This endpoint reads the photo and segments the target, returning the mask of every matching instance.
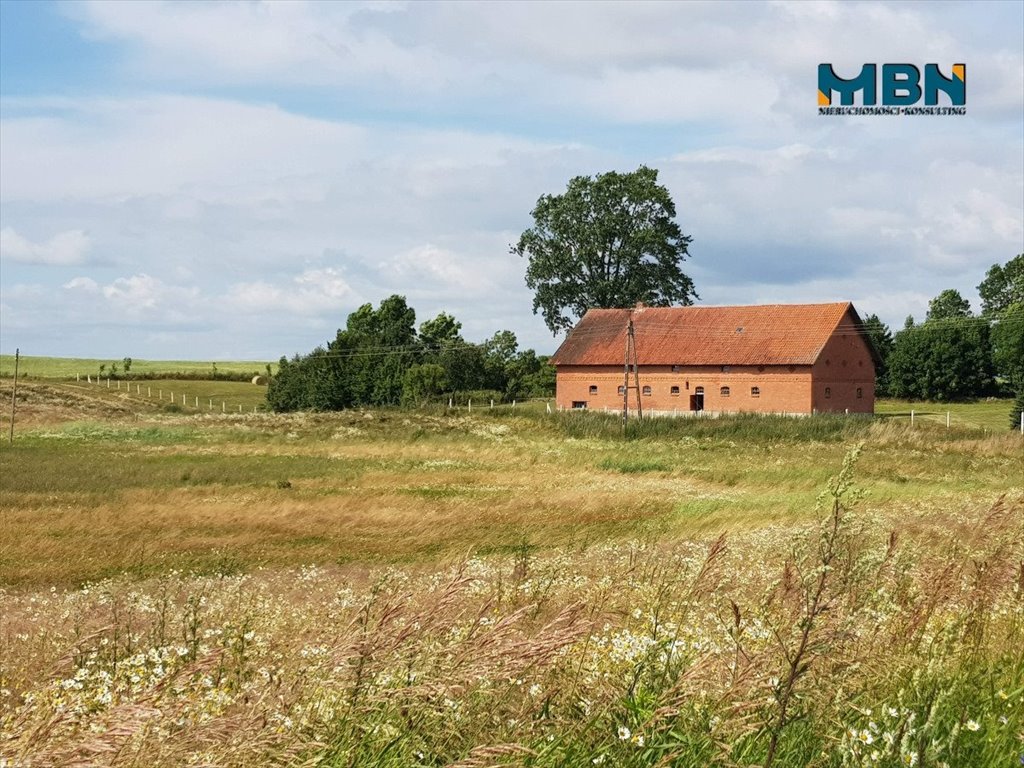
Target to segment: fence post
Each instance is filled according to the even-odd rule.
[[[915,417],[915,413],[913,409],[911,411],[911,426],[915,425],[914,424]]]
[[[472,402],[471,398],[469,399],[468,400],[468,404],[467,408],[468,412],[471,412],[472,406]]]
[[[222,401],[222,413],[225,413],[226,411],[226,407],[224,401]]]
[[[947,411],[946,418],[946,428],[949,429],[950,425],[950,413],[951,412]]]

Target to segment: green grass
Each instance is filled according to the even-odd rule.
[[[925,423],[945,425],[948,412],[951,427],[982,429],[999,432],[1008,430],[1009,415],[1013,406],[1013,399],[990,398],[971,402],[941,403],[888,399],[876,399],[876,415],[888,419],[909,421],[913,410],[915,422],[919,420]]]
[[[266,361],[186,361],[133,359],[129,373],[147,376],[185,374],[190,376],[212,374],[214,365],[219,374],[265,374]],[[123,373],[123,359],[69,358],[21,355],[18,368],[19,375],[37,378],[72,379],[79,375],[83,379],[88,375],[97,377],[100,365],[106,365],[105,372],[109,372],[111,364],[116,364],[119,373]],[[15,361],[14,355],[2,354],[0,358],[0,378],[13,376]],[[274,363],[271,370],[277,370]]]
[[[107,398],[119,398],[124,401],[146,404],[171,413],[248,413],[266,407],[266,386],[234,381],[191,379],[158,379],[135,381],[111,381],[108,386],[106,379],[90,384],[80,381],[63,385],[76,392]]]

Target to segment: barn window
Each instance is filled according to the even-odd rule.
[[[587,409],[587,401],[572,401],[572,409]]]
[[[730,386],[722,386],[720,389],[720,393],[721,397],[730,397]]]
[[[856,388],[856,398],[858,399],[862,399],[863,395],[863,391],[861,387]]]
[[[672,368],[672,373],[676,373],[680,372],[681,368],[681,366],[677,365],[673,365]]]
[[[825,398],[830,400],[831,396],[831,388],[826,386],[825,391]]]
[[[617,391],[618,395],[624,395],[625,393],[625,386],[621,385],[619,385]]]
[[[721,365],[721,372],[726,373],[730,371],[731,367],[727,365],[723,365],[722,367]]]
[[[750,391],[751,397],[752,397],[756,398],[760,396],[760,391],[759,387],[755,386],[753,386]]]
[[[680,394],[680,390],[679,386],[671,386],[670,390],[670,394],[674,396],[678,396]]]
[[[590,385],[589,388],[589,394],[592,395],[597,395],[598,393],[598,389],[597,385]]]
[[[698,395],[703,395],[704,393],[704,389],[702,386],[698,386],[695,390],[695,394]]]
[[[652,391],[650,386],[644,386],[642,389],[642,394],[645,396],[650,396]]]

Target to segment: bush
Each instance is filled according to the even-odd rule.
[[[1022,414],[1024,411],[1024,389],[1022,389],[1015,398],[1013,408],[1010,415],[1010,430],[1020,430]]]

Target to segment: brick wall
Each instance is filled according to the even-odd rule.
[[[698,367],[644,366],[640,365],[640,386],[650,388],[649,394],[640,394],[644,411],[668,413],[690,411],[694,405],[692,398],[703,387],[703,410],[709,412],[810,413],[812,406],[810,366],[768,366]],[[557,380],[556,401],[559,407],[569,409],[576,402],[585,403],[588,409],[621,411],[623,398],[618,388],[624,383],[622,366],[559,366]],[[636,408],[636,390],[630,390],[630,410]],[[758,387],[757,395],[752,394],[752,387]],[[728,395],[723,394],[722,387],[728,387]],[[678,394],[673,394],[673,387],[678,388]]]
[[[813,395],[813,408],[819,412],[874,413],[874,398],[875,370],[869,347],[863,337],[858,334],[851,318],[847,315],[826,344],[812,370],[814,380]]]

